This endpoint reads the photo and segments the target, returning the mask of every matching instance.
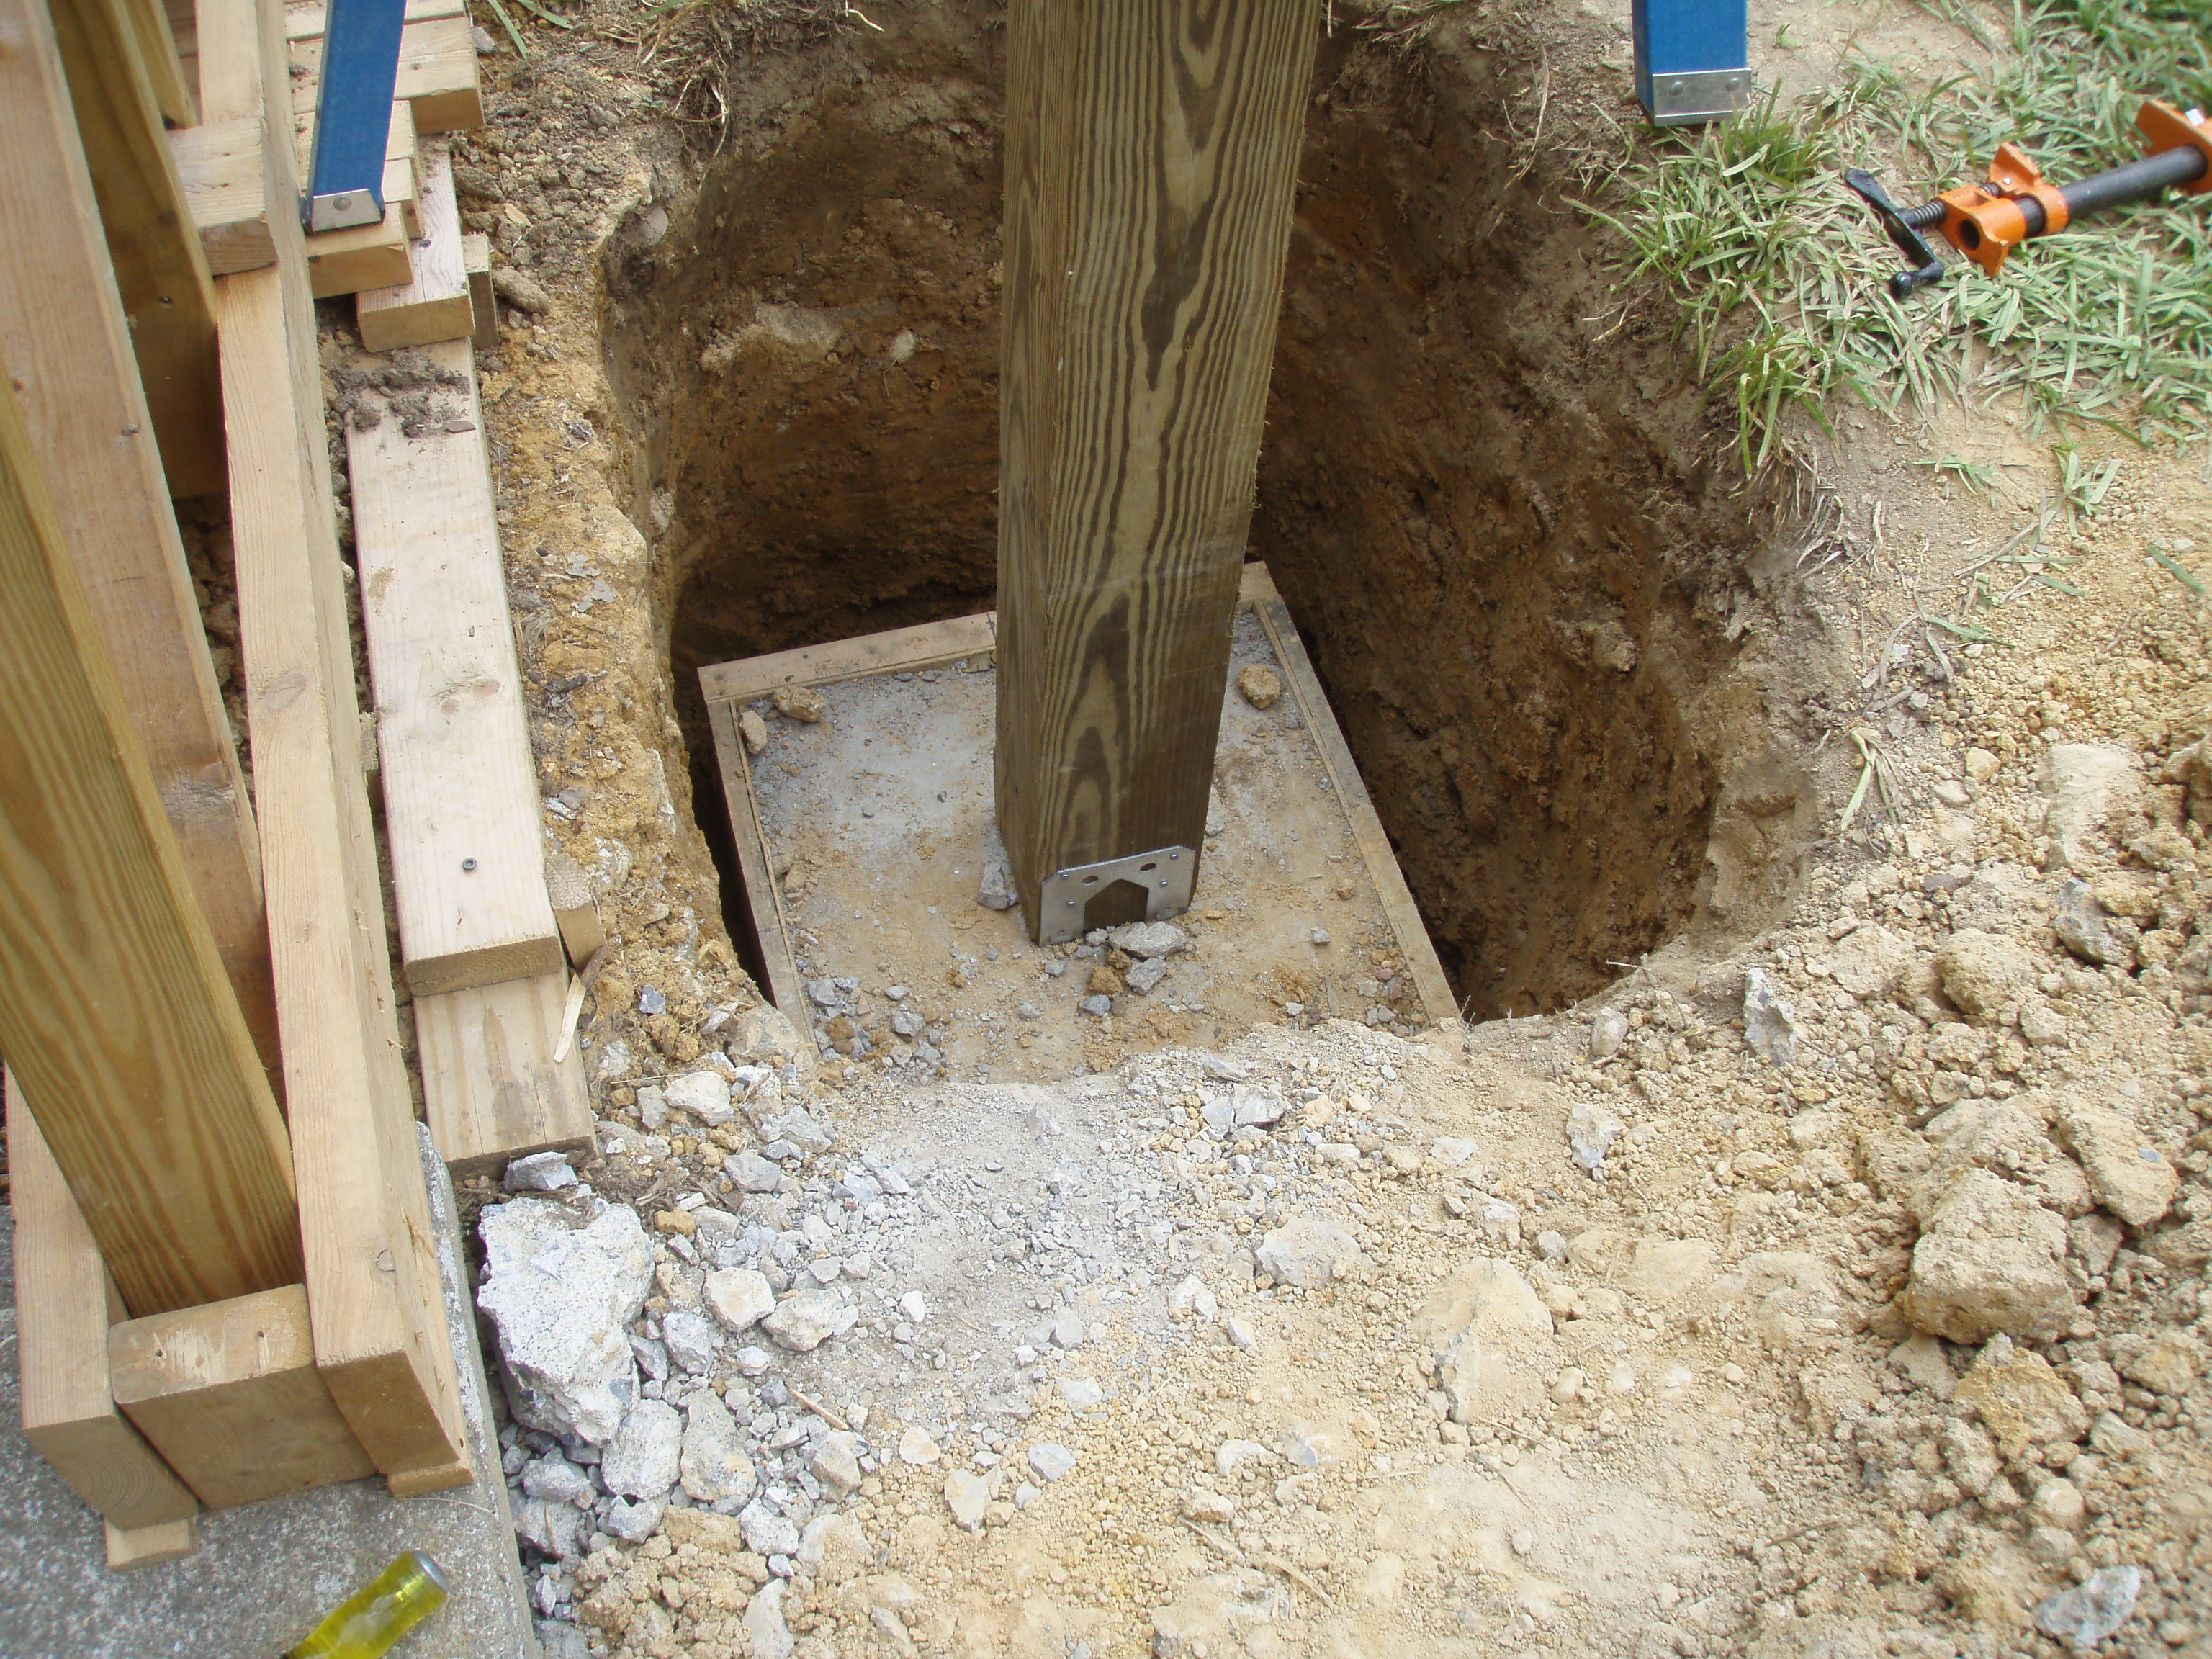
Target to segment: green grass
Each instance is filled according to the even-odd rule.
[[[1793,420],[1808,416],[1826,426],[1827,405],[1844,394],[1892,416],[1928,415],[1943,400],[2018,397],[2030,435],[2069,441],[2100,425],[2142,442],[2201,443],[2212,430],[2212,216],[2203,197],[2108,213],[2016,251],[1994,280],[1955,257],[1944,283],[1900,303],[1882,285],[1901,262],[1839,175],[1846,165],[1874,171],[1901,203],[1979,177],[1997,143],[2017,139],[2059,183],[2139,155],[2132,117],[2144,95],[2212,107],[2212,0],[2051,0],[2004,6],[1930,0],[1976,41],[1961,68],[1932,81],[1911,82],[1882,62],[1852,58],[1834,88],[1786,106],[1771,99],[1724,125],[1678,133],[1638,133],[1625,162],[1612,155],[1589,173],[1615,180],[1584,206],[1625,238],[1624,275],[1652,278],[1672,295],[1709,396],[1732,413],[1741,464],[1754,471],[1787,450]],[[2082,479],[2065,493],[2085,511],[2103,491]]]

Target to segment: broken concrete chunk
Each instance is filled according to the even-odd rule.
[[[994,823],[987,826],[976,902],[980,906],[997,912],[1012,908],[1018,902],[1010,860],[997,826]]]
[[[858,1319],[858,1306],[845,1303],[828,1291],[802,1291],[787,1297],[761,1322],[761,1328],[781,1346],[799,1352],[809,1352],[852,1328]]]
[[[502,1179],[502,1186],[508,1193],[552,1192],[576,1185],[578,1179],[565,1154],[556,1152],[544,1152],[509,1161]]]
[[[2091,963],[2133,965],[2133,944],[2115,931],[2103,908],[2091,894],[2087,884],[2075,878],[2063,882],[2054,903],[2052,927],[2061,943],[2077,957]]]
[[[1188,947],[1190,937],[1181,928],[1164,921],[1150,921],[1124,925],[1109,932],[1109,941],[1133,958],[1164,958]]]
[[[848,1494],[859,1487],[863,1477],[859,1462],[859,1443],[855,1436],[849,1431],[836,1431],[822,1436],[814,1447],[808,1467],[818,1481],[841,1496]]]
[[[1168,963],[1160,959],[1143,959],[1133,963],[1125,975],[1126,982],[1131,990],[1139,994],[1148,994],[1158,985],[1169,971]]]
[[[1594,1178],[1601,1176],[1606,1155],[1613,1141],[1623,1133],[1624,1125],[1613,1115],[1589,1103],[1578,1101],[1571,1108],[1565,1129],[1572,1160]]]
[[[2064,1267],[2067,1238],[2064,1222],[2019,1187],[1978,1167],[1961,1175],[1935,1205],[1925,1231],[1914,1248],[1908,1285],[1899,1299],[1901,1311],[1915,1328],[1955,1341],[1978,1342],[1999,1333],[2041,1340],[2062,1335],[2072,1322],[2076,1304]]]
[[[1298,1216],[1266,1234],[1255,1255],[1258,1270],[1283,1283],[1307,1289],[1318,1288],[1341,1276],[1364,1280],[1375,1273],[1375,1264],[1363,1251],[1356,1237],[1341,1224],[1332,1219]]]
[[[611,1492],[636,1498],[662,1498],[678,1479],[680,1455],[684,1435],[682,1419],[673,1407],[659,1400],[644,1400],[631,1410],[607,1446],[599,1469],[600,1482]]]
[[[724,1402],[708,1389],[696,1389],[687,1402],[687,1424],[681,1439],[679,1475],[684,1492],[696,1503],[710,1504],[749,1498],[757,1484],[755,1471],[744,1449],[742,1432]]]
[[[488,1261],[477,1304],[492,1320],[514,1416],[530,1427],[599,1445],[612,1437],[637,1395],[637,1376],[627,1333],[653,1283],[653,1248],[633,1209],[611,1206],[584,1225],[563,1204],[524,1197],[483,1211],[477,1224]]]
[[[2179,1189],[2179,1176],[2177,1170],[2126,1115],[2106,1109],[2075,1104],[2061,1112],[2057,1132],[2081,1164],[2097,1202],[2120,1220],[2133,1227],[2147,1227],[2165,1215]]]
[[[773,695],[772,702],[777,712],[787,718],[801,723],[812,724],[822,722],[828,712],[826,700],[817,690],[803,685],[787,685],[777,689]]]
[[[668,1358],[687,1372],[702,1372],[710,1368],[720,1348],[722,1335],[713,1322],[694,1312],[681,1309],[670,1310],[662,1319],[663,1340]]]
[[[705,1276],[702,1297],[709,1313],[727,1330],[740,1334],[762,1320],[775,1306],[774,1293],[766,1278],[757,1271],[739,1268],[718,1270]]]
[[[989,1484],[984,1477],[965,1471],[957,1471],[947,1477],[943,1488],[944,1496],[955,1522],[964,1530],[974,1531],[980,1528],[984,1520],[984,1510],[990,1499]]]
[[[811,1055],[814,1049],[811,1042],[803,1042],[792,1022],[775,1006],[764,1003],[736,1016],[726,1051],[732,1061],[742,1066],[749,1063],[775,1068],[799,1060],[803,1053]]]
[[[749,708],[740,712],[738,720],[738,733],[748,754],[757,757],[767,745],[769,733],[765,722],[757,712]]]
[[[665,1085],[662,1092],[667,1108],[685,1112],[708,1127],[716,1127],[732,1120],[736,1112],[731,1103],[731,1088],[720,1074],[711,1070],[702,1070],[684,1075]]]
[[[1413,1321],[1413,1335],[1434,1355],[1452,1420],[1463,1425],[1508,1421],[1539,1402],[1544,1378],[1557,1368],[1552,1317],[1527,1282],[1504,1261],[1477,1257],[1458,1270],[1431,1296]]]
[[[2035,1626],[2045,1635],[2065,1641],[2075,1653],[2087,1653],[2118,1629],[2133,1614],[2142,1589],[2142,1571],[2132,1565],[2101,1568],[2079,1585],[2056,1594],[2038,1604],[2034,1611]]]

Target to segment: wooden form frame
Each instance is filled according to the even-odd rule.
[[[805,1017],[804,987],[769,846],[756,806],[749,756],[736,724],[745,705],[787,687],[812,687],[988,658],[997,648],[997,613],[988,612],[701,668],[699,672],[750,911],[759,942],[771,1001],[796,1019]],[[1441,1023],[1458,1017],[1452,994],[1389,841],[1288,611],[1264,563],[1243,565],[1236,608],[1253,611],[1270,644],[1287,690],[1306,722],[1430,1021]]]

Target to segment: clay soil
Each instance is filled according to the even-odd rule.
[[[2132,451],[2096,514],[2060,515],[2045,541],[2066,577],[2006,595],[1991,646],[1966,647],[1915,622],[2056,493],[2051,460],[2000,406],[1917,429],[1850,414],[1773,474],[1744,479],[1655,298],[1618,287],[1605,234],[1571,207],[1625,103],[1626,22],[1595,7],[1333,12],[1311,109],[1252,539],[1285,593],[1468,1018],[1405,1038],[1348,1023],[1265,1023],[1224,1054],[1201,1032],[1005,1088],[829,1054],[794,1081],[841,1135],[765,1206],[720,1173],[744,1134],[645,1120],[639,1090],[708,1063],[754,1005],[696,671],[701,665],[988,608],[994,555],[1000,15],[984,6],[693,9],[667,29],[597,3],[485,61],[490,127],[457,146],[465,214],[494,237],[508,307],[484,377],[507,561],[551,837],[592,876],[617,939],[584,1027],[610,1156],[582,1170],[605,1200],[720,1206],[849,1289],[864,1316],[823,1348],[708,1379],[753,1425],[752,1455],[794,1524],[834,1519],[785,1583],[720,1520],[678,1505],[646,1543],[597,1534],[526,1555],[556,1652],[887,1654],[2058,1654],[2032,1610],[2106,1566],[2144,1575],[2115,1653],[2212,1652],[2212,1457],[2200,1432],[2206,1017],[2201,766],[2212,650],[2202,597],[2142,556],[2147,540],[2199,564],[2212,537],[2204,458]],[[2018,1343],[2066,1402],[2004,1419],[2009,1350],[1914,1301],[1915,1253],[1937,1228],[1929,1173],[1974,1167],[2050,1218],[2063,1312]],[[1812,84],[1850,42],[1923,72],[1961,43],[1922,15],[1779,0],[1753,9],[1756,40],[1787,15]],[[2138,1220],[2069,1127],[2089,1109],[2119,1113],[2178,1188]],[[1496,1392],[1449,1341],[1495,1262],[1538,1312],[1490,1341]],[[1326,1222],[1357,1247],[1318,1284],[1277,1277],[1269,1237]],[[864,1436],[866,1479],[842,1498],[811,1473],[821,1407]],[[1983,998],[1938,957],[1966,929],[2013,942],[2002,994]],[[1752,969],[1791,1006],[1796,1051],[1778,1065],[1746,1040]],[[688,1227],[665,1223],[661,1281],[635,1334],[698,1293]],[[862,1152],[913,1190],[880,1212],[831,1188]],[[2081,878],[2118,929],[2093,951],[2052,931]],[[2116,781],[2087,805],[2049,763],[2067,744],[2105,750]],[[1952,452],[1992,468],[1995,494],[1954,498],[1917,458]],[[1211,1131],[1207,1112],[1241,1087],[1286,1103],[1274,1121]],[[1869,749],[1889,780],[1841,824]],[[1042,1441],[1076,1455],[1054,1480],[1029,1455]],[[971,1516],[949,1475],[988,1487]]]

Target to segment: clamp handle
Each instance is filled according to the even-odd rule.
[[[1891,199],[1878,179],[1863,169],[1849,168],[1843,174],[1847,186],[1862,198],[1875,212],[1893,244],[1905,258],[1911,269],[1892,274],[1887,283],[1893,297],[1902,301],[1918,289],[1939,283],[1945,274],[1945,265],[1921,233],[1923,227],[1911,216],[1920,210],[1900,210]]]

